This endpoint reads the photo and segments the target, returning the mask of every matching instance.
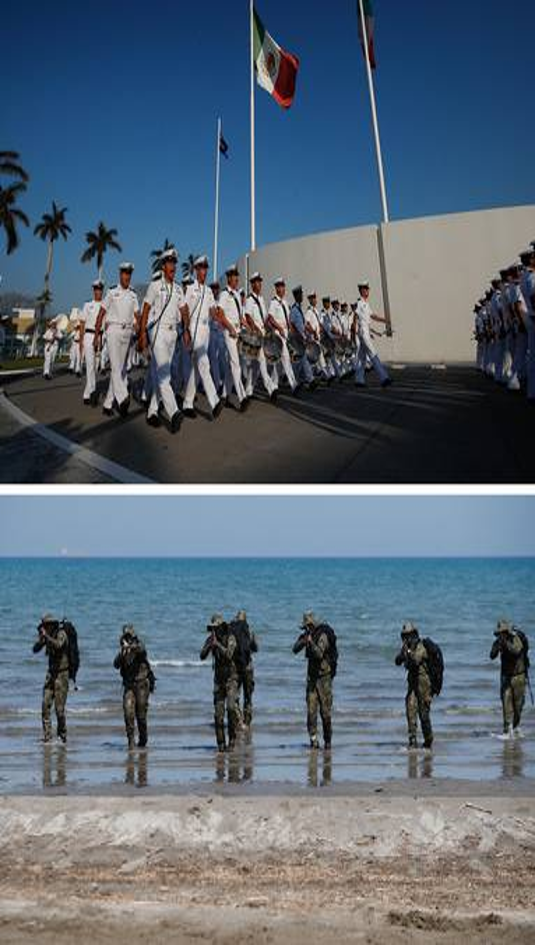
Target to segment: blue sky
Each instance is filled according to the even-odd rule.
[[[301,556],[455,556],[459,555],[534,556],[534,497],[439,497],[347,496],[283,497],[143,496],[90,497],[0,496],[0,556],[52,555],[119,556],[131,555],[160,556],[192,556]]]
[[[84,233],[101,219],[118,229],[125,256],[135,261],[137,280],[146,279],[148,252],[168,235],[184,255],[197,249],[212,252],[215,125],[220,113],[231,156],[222,166],[221,263],[232,261],[247,248],[249,237],[249,35],[247,0],[198,4],[162,0],[156,5],[136,0],[85,3],[4,0],[2,7],[2,55],[0,63],[1,147],[18,150],[31,174],[31,186],[22,204],[34,224],[53,199],[68,207],[73,234],[67,245],[59,245],[52,285],[55,309],[83,303],[94,269],[80,264]],[[463,5],[425,0],[375,0],[378,105],[392,218],[533,202],[534,196],[534,9],[530,0],[469,0]],[[380,209],[364,65],[357,42],[356,1],[258,0],[257,8],[269,32],[302,60],[295,104],[286,114],[261,90],[257,91],[258,244],[312,232],[378,221]],[[41,288],[45,259],[45,245],[25,231],[21,250],[7,259],[0,244],[2,290],[36,291]],[[106,273],[113,279],[118,257],[111,256]]]

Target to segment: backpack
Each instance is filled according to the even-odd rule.
[[[427,652],[427,661],[429,674],[431,683],[432,695],[436,696],[440,694],[443,686],[444,661],[441,649],[436,643],[429,638],[424,638],[422,642]]]
[[[316,629],[316,633],[325,633],[328,639],[329,648],[328,657],[331,669],[331,677],[333,678],[337,675],[338,660],[339,654],[337,644],[337,635],[331,626],[327,624],[321,624]]]
[[[72,623],[64,619],[61,623],[60,627],[67,634],[68,648],[69,677],[75,684],[80,665],[80,656],[77,631]]]
[[[234,659],[237,669],[243,673],[251,661],[251,638],[247,622],[235,620],[229,623],[229,632],[234,635],[237,643],[237,647],[235,652]]]
[[[518,628],[514,626],[513,629],[514,633],[519,637],[522,643],[523,647],[523,651],[525,662],[525,666],[527,673],[530,667],[530,661],[529,654],[530,644],[527,635],[523,631]]]

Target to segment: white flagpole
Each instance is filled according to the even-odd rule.
[[[218,238],[219,216],[219,197],[220,175],[220,151],[221,129],[221,118],[218,118],[217,127],[216,154],[216,178],[215,203],[214,245],[213,266],[213,272],[214,280],[218,280]]]
[[[255,193],[255,78],[254,55],[254,0],[250,0],[250,132],[251,136],[250,145],[251,178],[251,245],[250,250],[255,252],[256,246]]]
[[[368,37],[364,12],[363,0],[358,0],[365,56],[368,83],[373,126],[379,177],[380,190],[384,223],[389,223],[389,218],[382,155],[377,117],[372,72],[369,56],[369,52]]]

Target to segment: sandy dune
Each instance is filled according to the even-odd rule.
[[[534,799],[528,794],[455,794],[397,795],[370,790],[366,793],[232,796],[205,793],[180,796],[76,797],[6,797],[0,800],[0,828],[4,852],[0,864],[0,942],[150,943],[354,943],[359,942],[534,943]]]

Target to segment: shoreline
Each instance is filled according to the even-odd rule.
[[[0,827],[4,855],[0,864],[0,942],[137,943],[359,943],[366,942],[459,943],[534,943],[534,793],[531,779],[479,784],[445,780],[422,783],[373,784],[301,791],[263,794],[205,788],[180,794],[60,795],[1,796]]]

